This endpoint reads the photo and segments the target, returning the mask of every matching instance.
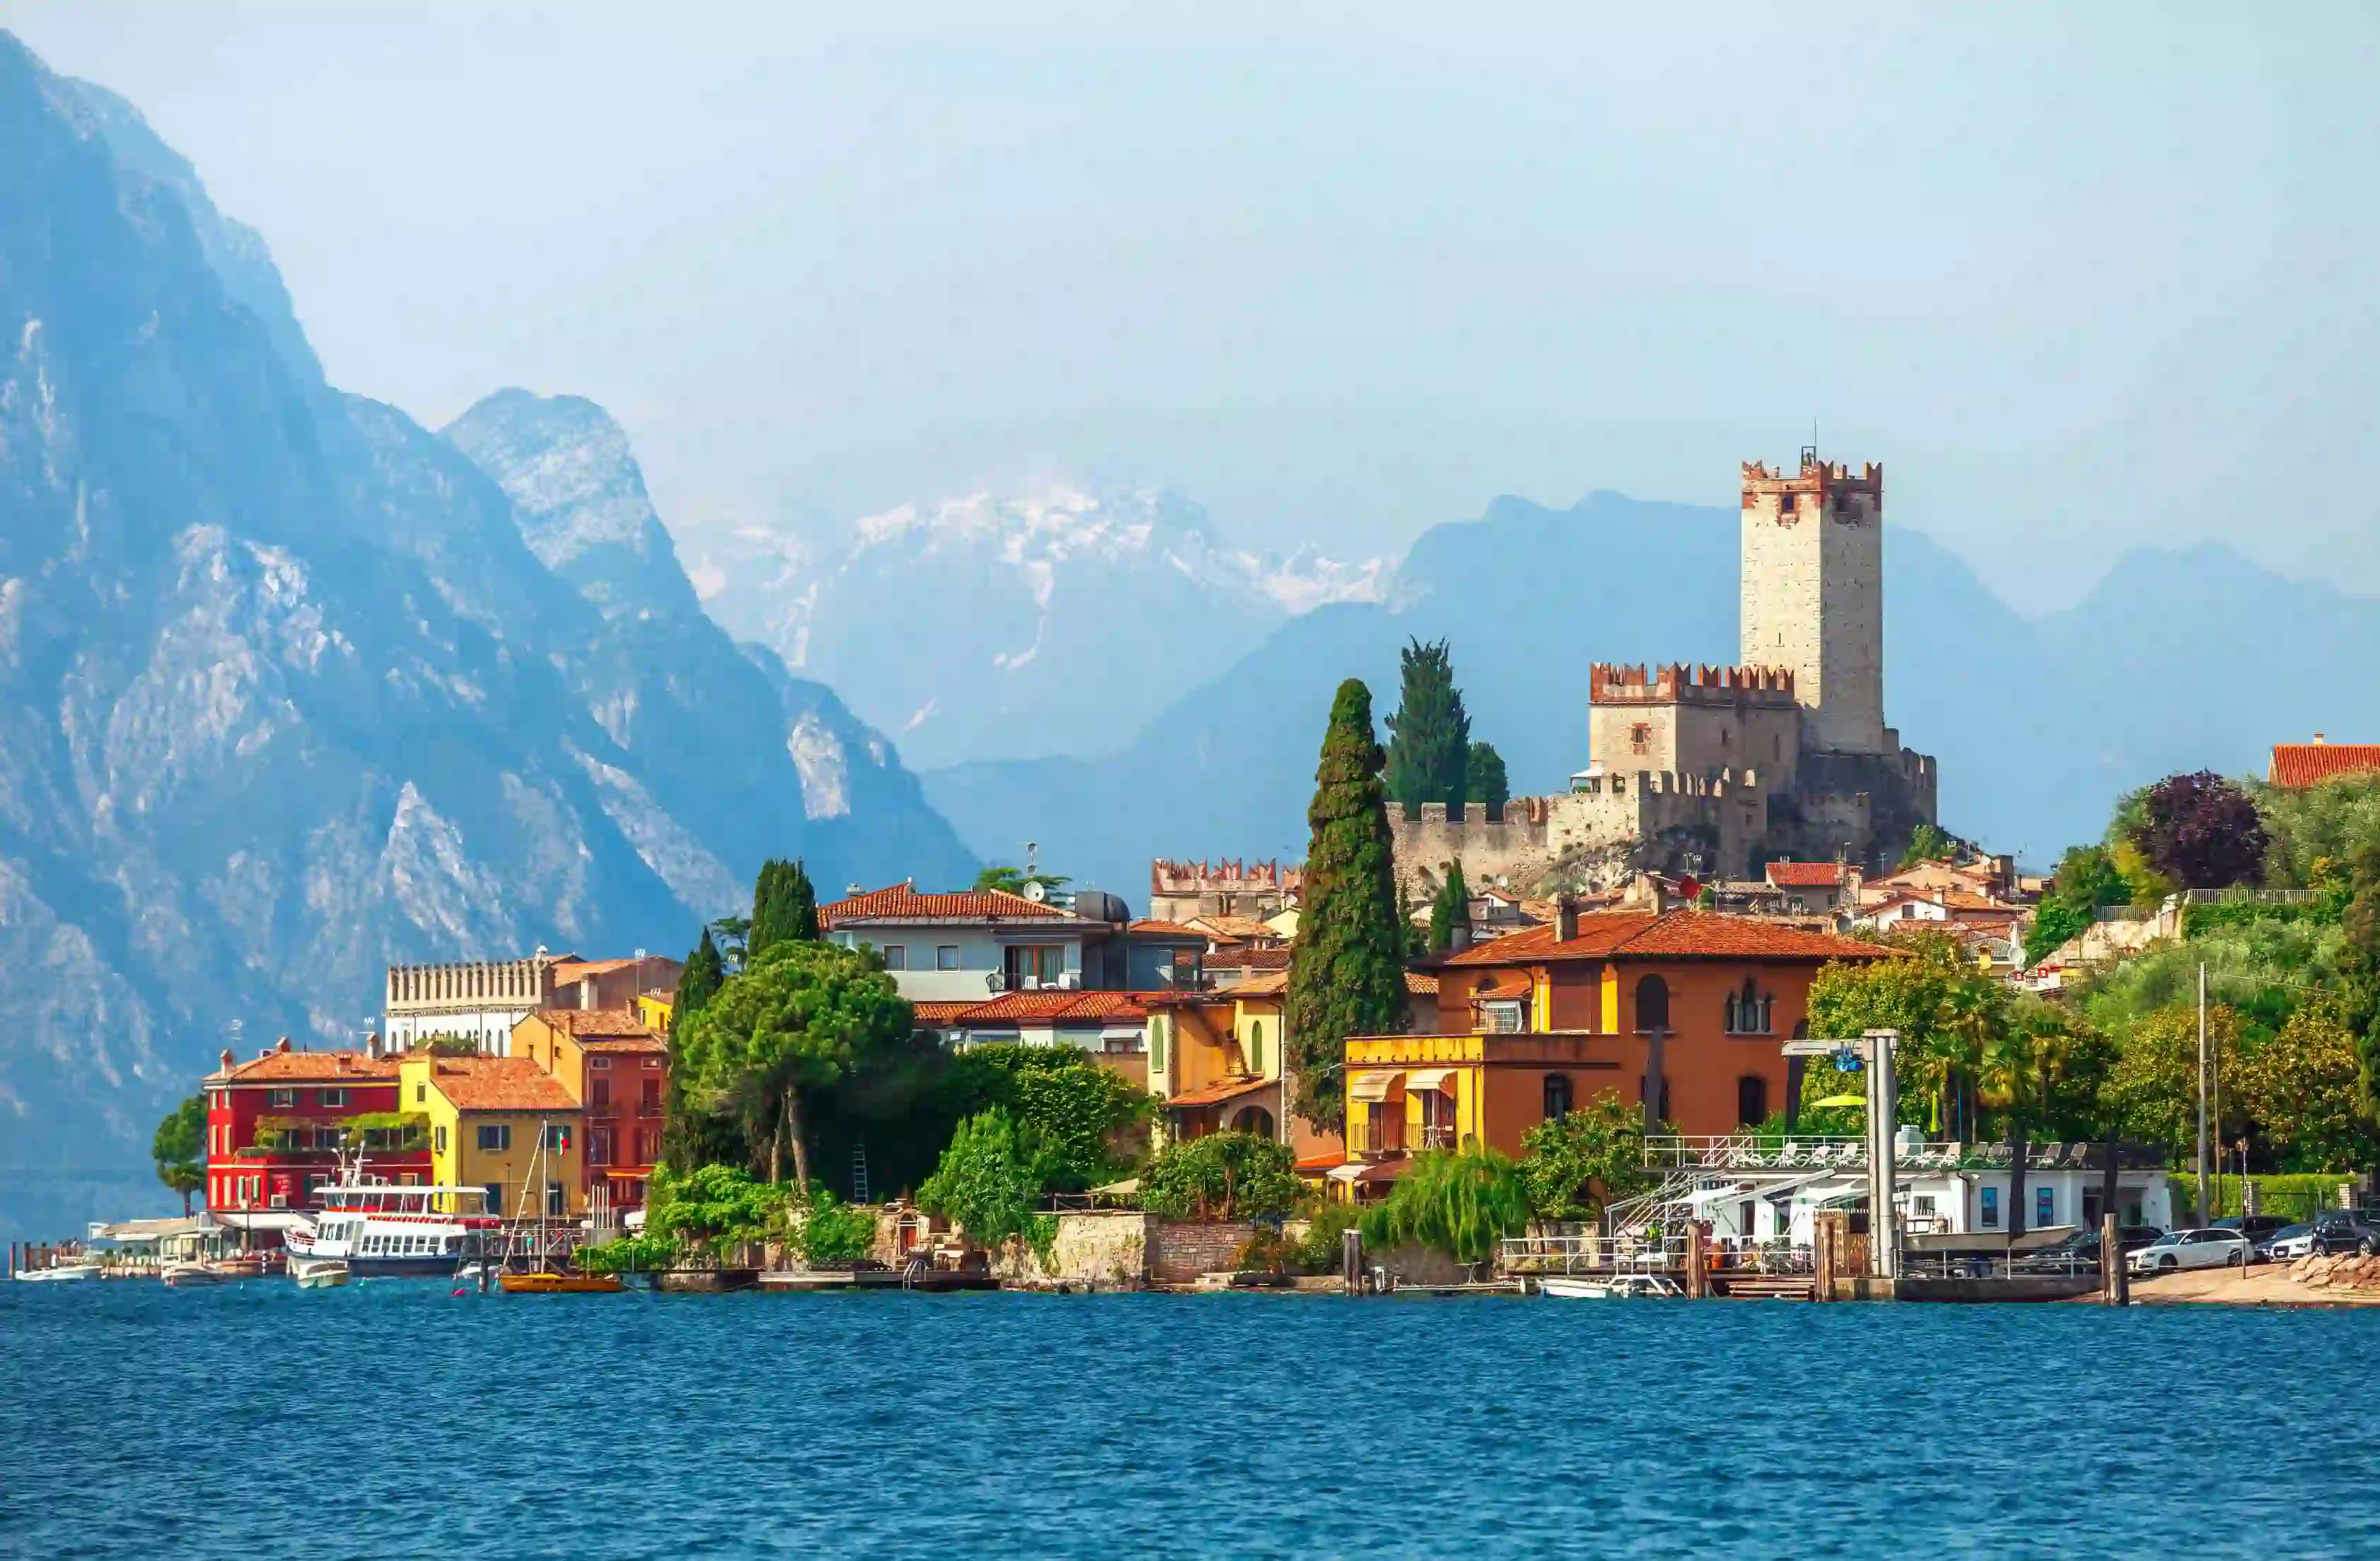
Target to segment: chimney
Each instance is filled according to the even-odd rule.
[[[2313,734],[2313,745],[2323,745],[2325,741],[2325,735],[2318,731]]]
[[[220,1052],[220,1068],[226,1073],[234,1067],[234,1054],[228,1047]]]
[[[1578,906],[1575,897],[1565,890],[1557,896],[1555,904],[1554,940],[1559,943],[1572,941],[1578,936]]]
[[[285,1035],[278,1038],[274,1049],[275,1053],[285,1055],[289,1053],[292,1049],[289,1038]]]

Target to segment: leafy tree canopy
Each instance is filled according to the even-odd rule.
[[[1141,1177],[1141,1197],[1146,1207],[1169,1218],[1231,1221],[1286,1214],[1297,1193],[1292,1151],[1275,1140],[1244,1132],[1221,1132],[1167,1146],[1155,1156]]]
[[[1469,894],[1460,858],[1449,863],[1447,874],[1433,899],[1427,939],[1427,951],[1433,954],[1441,954],[1451,950],[1457,928],[1468,929],[1470,921]]]
[[[1524,1229],[1532,1213],[1531,1193],[1516,1163],[1490,1149],[1468,1148],[1459,1152],[1431,1152],[1418,1156],[1394,1185],[1390,1197],[1362,1216],[1366,1246],[1384,1250],[1408,1244],[1440,1252],[1465,1265],[1485,1262],[1496,1256],[1501,1240]]]
[[[1893,1029],[1900,1033],[1896,1063],[1902,1120],[1919,1123],[1937,1132],[1973,1128],[1973,1096],[1988,1048],[2006,1030],[2008,996],[2005,986],[1965,957],[1955,939],[1940,933],[1925,932],[1886,939],[1909,956],[1902,958],[1828,964],[1811,984],[1808,1023],[1812,1036],[1853,1039],[1871,1029]]]
[[[2139,823],[2131,833],[2132,840],[2156,872],[2186,888],[2221,887],[2261,880],[2269,839],[2254,803],[2243,790],[2208,771],[2170,775],[2152,786],[2141,796]]]
[[[918,1206],[953,1220],[973,1241],[986,1248],[996,1248],[1012,1238],[1030,1233],[1039,1190],[1038,1172],[1009,1113],[997,1105],[960,1123],[935,1172],[917,1189]]]
[[[816,942],[820,936],[816,893],[801,860],[771,860],[764,863],[756,881],[753,914],[747,945],[747,960],[756,960],[782,942]]]
[[[186,1216],[190,1213],[190,1196],[205,1186],[204,1169],[207,1107],[203,1093],[186,1098],[160,1122],[152,1137],[152,1155],[161,1183],[182,1197]]]
[[[1898,865],[1903,871],[1929,862],[1952,860],[1958,853],[1958,842],[1938,825],[1929,823],[1921,823],[1915,828]]]
[[[1454,684],[1449,645],[1444,640],[1427,645],[1415,639],[1401,652],[1402,692],[1400,708],[1386,720],[1390,738],[1386,759],[1386,795],[1403,806],[1407,818],[1415,818],[1425,802],[1444,802],[1451,817],[1461,818],[1466,799],[1470,750],[1470,726],[1460,691]]]
[[[741,1167],[707,1164],[682,1177],[659,1166],[648,1185],[647,1230],[667,1239],[677,1257],[729,1261],[737,1249],[782,1236],[785,1227],[786,1202],[783,1187],[757,1180]]]
[[[814,1189],[791,1232],[791,1243],[808,1266],[814,1269],[850,1264],[868,1257],[873,1249],[876,1232],[874,1217],[865,1211],[841,1203],[827,1189]]]
[[[683,967],[673,1008],[672,1023],[677,1023],[701,1010],[725,981],[724,963],[710,928],[706,925]]]
[[[1505,762],[1491,744],[1483,740],[1471,743],[1466,769],[1464,788],[1467,802],[1483,803],[1491,821],[1501,820],[1510,799],[1509,782]]]
[[[1001,892],[1023,896],[1028,878],[1022,869],[1012,865],[985,866],[978,874],[972,886],[978,892]],[[1048,888],[1056,889],[1073,881],[1067,876],[1036,872],[1029,881],[1038,882]]]
[[[1154,1098],[1075,1047],[1007,1044],[975,1046],[963,1055],[962,1065],[985,1076],[984,1094],[1009,1113],[1035,1175],[1036,1193],[1085,1190],[1108,1180],[1135,1158],[1154,1107]]]
[[[1611,1204],[1650,1189],[1654,1179],[1644,1165],[1642,1108],[1622,1099],[1616,1091],[1605,1090],[1585,1107],[1536,1124],[1524,1133],[1520,1173],[1535,1214],[1545,1220],[1595,1220]]]

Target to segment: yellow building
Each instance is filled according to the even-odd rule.
[[[402,1058],[399,1070],[400,1108],[429,1117],[433,1184],[487,1189],[490,1212],[513,1216],[577,1217],[585,1209],[581,1108],[562,1083],[528,1057],[440,1056],[419,1052]]]
[[[651,1033],[666,1036],[669,1032],[674,1016],[675,993],[674,989],[638,994],[635,1000],[637,1017]]]

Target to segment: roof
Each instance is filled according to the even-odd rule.
[[[1179,994],[1170,992],[1062,991],[1009,992],[982,1001],[912,1003],[913,1011],[919,1022],[940,1025],[969,1025],[1004,1023],[1082,1023],[1145,1020],[1152,1004]]]
[[[568,984],[589,976],[596,976],[639,965],[642,961],[635,957],[585,960],[565,957],[552,962],[548,968],[556,985]]]
[[[2270,785],[2287,787],[2307,787],[2333,778],[2380,772],[2380,744],[2329,744],[2319,740],[2309,744],[2274,744],[2269,773]]]
[[[1533,983],[1524,972],[1505,971],[1491,974],[1471,994],[1473,1000],[1497,1000],[1526,997],[1531,992]]]
[[[1766,867],[1766,881],[1776,887],[1835,887],[1842,882],[1845,869],[1838,862],[1772,861]]]
[[[850,923],[1016,921],[1079,921],[1073,913],[1002,891],[965,891],[951,893],[920,893],[905,883],[833,901],[818,909],[821,931]]]
[[[1235,1078],[1225,1079],[1200,1089],[1175,1095],[1164,1102],[1166,1109],[1196,1108],[1225,1103],[1249,1093],[1275,1086],[1276,1080],[1259,1078]]]
[[[465,1111],[577,1111],[578,1104],[560,1082],[526,1057],[432,1057],[430,1070],[431,1081],[452,1104]]]
[[[359,1082],[394,1082],[397,1073],[397,1057],[375,1057],[354,1052],[314,1052],[288,1049],[285,1040],[271,1052],[210,1074],[205,1082],[217,1087],[240,1085]]]
[[[1214,996],[1235,998],[1278,996],[1285,993],[1289,979],[1286,970],[1274,970],[1251,976],[1245,980],[1217,988]]]
[[[954,1001],[919,1001],[912,1003],[913,1016],[917,1023],[936,1024],[953,1020],[968,1010],[980,1005],[977,999]]]
[[[1440,989],[1440,979],[1434,973],[1407,970],[1404,974],[1404,985],[1408,995],[1424,996],[1436,996]]]
[[[1280,936],[1279,931],[1261,919],[1238,915],[1212,914],[1194,918],[1191,926],[1215,937],[1227,940],[1273,940]]]
[[[1153,919],[1144,919],[1130,922],[1127,933],[1135,936],[1198,942],[1202,944],[1207,941],[1206,934],[1194,928],[1174,921]]]
[[[584,1042],[589,1041],[653,1039],[653,1031],[631,1010],[623,1008],[571,1009],[554,1008],[538,1010],[534,1016],[554,1030]]]
[[[1290,964],[1293,953],[1292,946],[1282,945],[1275,946],[1247,947],[1237,946],[1210,955],[1205,965],[1210,970],[1238,968],[1252,970],[1284,970]]]
[[[1447,960],[1449,967],[1499,967],[1549,959],[1718,957],[1819,960],[1894,957],[1898,952],[1875,944],[1753,919],[1698,910],[1682,909],[1658,913],[1643,910],[1597,913],[1579,916],[1575,938],[1557,942],[1553,926],[1533,927],[1472,948]]]

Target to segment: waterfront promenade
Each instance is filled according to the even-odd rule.
[[[256,1284],[178,1295],[155,1286],[19,1287],[0,1295],[0,1437],[24,1456],[0,1494],[0,1554],[274,1557],[339,1555],[2346,1555],[2380,1554],[2380,1505],[2356,1499],[2380,1409],[2352,1362],[2380,1351],[2380,1313],[2202,1308],[1950,1308],[1293,1300],[1270,1296],[616,1297],[589,1300],[457,1298],[439,1284],[400,1281],[311,1294]],[[2227,1519],[2173,1526],[2191,1509]]]

